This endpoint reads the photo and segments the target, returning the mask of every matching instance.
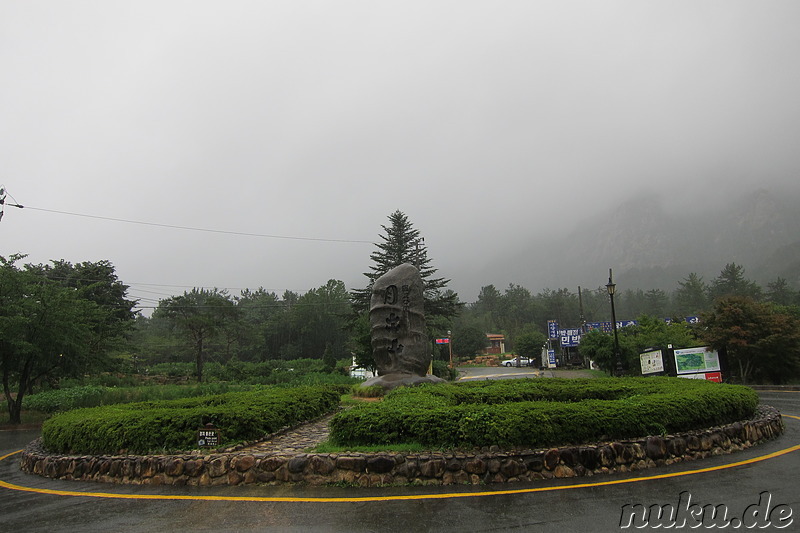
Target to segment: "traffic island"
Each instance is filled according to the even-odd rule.
[[[150,485],[199,486],[301,483],[312,485],[343,484],[356,486],[481,484],[544,480],[636,471],[733,453],[775,438],[783,433],[784,427],[780,413],[774,408],[761,405],[752,418],[716,427],[667,435],[543,449],[503,449],[493,446],[466,451],[419,453],[353,453],[311,453],[253,452],[252,446],[241,446],[220,452],[199,452],[171,455],[83,455],[51,454],[43,449],[39,440],[33,442],[21,453],[21,469],[25,472],[55,479]]]

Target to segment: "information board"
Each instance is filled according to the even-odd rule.
[[[640,354],[640,364],[642,375],[664,372],[663,355],[661,350],[651,351]]]
[[[710,372],[719,372],[721,369],[719,359],[718,352],[712,350],[708,347],[696,347],[698,348],[679,349],[674,351],[677,374],[690,374]]]

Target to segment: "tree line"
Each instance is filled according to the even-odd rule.
[[[205,362],[292,360],[301,358],[324,359],[332,369],[336,361],[355,357],[362,366],[372,366],[368,314],[369,297],[374,280],[393,267],[406,262],[417,265],[423,278],[428,338],[450,336],[455,357],[469,358],[487,346],[486,333],[504,333],[508,351],[537,357],[544,342],[547,320],[557,320],[562,327],[580,327],[583,322],[611,320],[609,299],[605,286],[589,289],[546,289],[536,294],[515,283],[501,290],[493,285],[482,286],[475,302],[465,303],[448,286],[450,280],[437,275],[421,234],[402,211],[390,213],[371,258],[364,287],[349,290],[337,279],[301,294],[289,290],[280,295],[261,288],[234,295],[219,289],[196,288],[160,301],[150,317],[140,314],[109,261],[74,263],[58,260],[46,265],[20,264],[25,257],[18,255],[0,259],[0,359],[5,397],[12,420],[17,419],[23,396],[52,379],[98,371],[144,372],[149,365],[170,362],[194,362],[197,380],[202,381]],[[798,330],[800,293],[781,277],[763,288],[747,278],[743,267],[731,262],[711,281],[690,272],[671,294],[659,289],[618,289],[615,299],[618,319],[649,317],[659,320],[641,327],[653,329],[665,319],[702,315],[706,329],[717,331],[717,338],[701,337],[696,330],[694,339],[732,344],[743,354],[736,362],[738,373],[763,379],[783,379],[797,375],[797,348],[792,344]],[[448,360],[448,347],[430,346],[435,359]],[[772,325],[745,319],[753,316],[769,316]],[[594,358],[605,365],[603,346]],[[756,372],[769,360],[770,372]],[[736,332],[746,331],[755,336],[748,340]],[[581,351],[590,353],[592,339]]]

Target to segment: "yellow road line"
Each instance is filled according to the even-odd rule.
[[[151,500],[229,501],[258,502],[347,503],[411,500],[446,499],[480,497],[521,494],[600,487],[679,477],[723,470],[756,463],[788,454],[800,450],[800,444],[771,453],[728,464],[680,472],[675,472],[643,477],[610,480],[599,482],[559,486],[475,492],[431,494],[397,495],[362,497],[263,497],[229,496],[175,495],[136,494],[121,494],[97,492],[66,491],[19,486],[0,480],[0,487],[18,491],[64,496],[77,496],[99,498]],[[0,457],[1,462],[23,450],[18,450]],[[784,418],[800,419],[800,417],[782,414]]]

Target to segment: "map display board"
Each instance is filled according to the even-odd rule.
[[[697,348],[691,348],[674,350],[674,354],[677,372],[679,374],[690,374],[712,372],[718,372],[721,370],[718,352],[711,350],[707,347],[699,347]]]

